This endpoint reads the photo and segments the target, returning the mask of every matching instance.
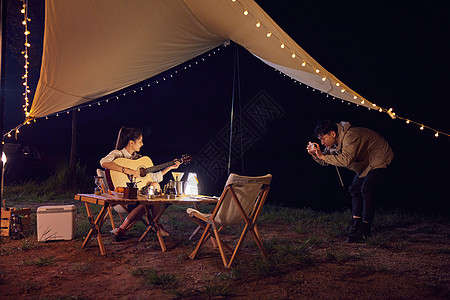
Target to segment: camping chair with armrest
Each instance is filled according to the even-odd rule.
[[[250,231],[263,257],[267,258],[256,224],[257,220],[269,192],[272,175],[268,174],[264,176],[252,177],[242,176],[232,173],[227,180],[226,185],[219,200],[211,214],[202,213],[197,210],[190,208],[186,211],[194,221],[203,228],[203,233],[195,249],[189,256],[192,260],[195,258],[207,239],[213,236],[218,247],[224,266],[228,269],[233,262],[243,242],[248,231]],[[233,250],[229,245],[225,243],[221,237],[221,230],[227,226],[237,224],[244,221],[245,225],[237,243]],[[225,254],[224,248],[231,252],[230,260]]]
[[[97,169],[97,176],[102,177],[102,183],[101,187],[102,189],[102,193],[108,193],[108,190],[114,190],[114,187],[110,185],[108,181],[104,170],[100,169]],[[126,216],[130,211],[126,205],[120,204],[118,204],[113,206],[114,211],[116,211],[122,223],[125,220]],[[114,229],[116,228],[113,220],[112,211],[110,207],[108,207],[108,214],[110,218],[112,227]],[[144,224],[144,225],[148,226],[148,222],[142,218],[140,219]],[[128,226],[127,230],[133,226],[136,222],[137,221],[135,221]]]

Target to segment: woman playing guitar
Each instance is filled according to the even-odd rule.
[[[138,178],[140,175],[140,171],[129,168],[117,164],[113,161],[118,158],[124,158],[134,160],[138,159],[142,156],[138,153],[143,145],[143,137],[142,133],[139,129],[122,127],[119,132],[116,144],[115,150],[112,151],[106,156],[100,160],[101,166],[107,169]],[[124,236],[129,225],[138,220],[144,215],[145,209],[143,205],[139,205],[134,207],[122,224],[117,228],[114,229],[110,232],[119,238]],[[155,188],[161,190],[161,188],[159,184],[163,179],[164,174],[173,169],[177,169],[181,163],[177,160],[174,160],[174,164],[169,166],[161,171],[149,174],[152,180],[151,185]],[[159,206],[154,205],[152,208],[152,214],[155,215],[159,212]],[[162,228],[162,235],[168,235],[169,233]],[[130,209],[131,206],[127,207]]]

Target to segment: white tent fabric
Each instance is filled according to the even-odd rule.
[[[31,108],[29,118],[38,118],[53,114],[96,99],[140,82],[176,66],[231,40],[242,46],[264,62],[298,81],[342,99],[372,108],[372,104],[353,91],[322,67],[301,48],[252,0],[111,0],[46,0],[46,18],[41,74]]]

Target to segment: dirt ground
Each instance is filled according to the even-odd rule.
[[[183,211],[170,211],[162,222],[172,234],[165,239],[168,250],[162,253],[154,233],[138,244],[141,228],[131,231],[127,240],[116,242],[109,233],[110,227],[107,222],[102,233],[108,256],[101,256],[95,238],[85,250],[81,248],[83,238],[80,233],[74,240],[66,241],[36,242],[35,234],[25,239],[17,240],[2,237],[0,247],[0,299],[232,299],[450,299],[450,224],[446,222],[412,224],[384,233],[396,237],[377,245],[371,243],[347,244],[343,236],[331,237],[320,231],[297,233],[288,225],[259,223],[262,240],[278,239],[287,243],[296,242],[308,246],[306,259],[281,266],[273,263],[264,264],[257,248],[250,242],[246,243],[237,257],[236,264],[229,270],[225,269],[216,250],[209,241],[197,259],[191,260],[188,256],[195,246],[197,239],[189,242],[188,238],[195,225],[183,227],[173,220],[186,218],[185,224],[191,224]],[[160,281],[150,281],[142,274],[151,269],[158,274]],[[274,251],[269,250],[269,257],[278,256]],[[311,235],[319,242],[311,243]],[[77,213],[78,222],[83,217]],[[164,281],[164,274],[171,279]],[[247,235],[247,241],[251,241],[251,235]]]

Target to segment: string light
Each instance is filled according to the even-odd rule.
[[[29,99],[28,95],[31,91],[29,90],[28,81],[29,66],[28,55],[28,50],[31,46],[28,40],[28,36],[30,35],[30,31],[28,29],[28,21],[32,21],[28,17],[28,0],[22,0],[22,7],[21,12],[23,15],[23,19],[22,24],[24,27],[24,35],[25,39],[24,46],[25,46],[24,51],[21,52],[24,58],[24,74],[21,78],[24,80],[23,85],[25,90],[23,94],[24,98],[24,103],[23,107],[25,116],[25,120],[29,115],[28,107],[29,109]]]

